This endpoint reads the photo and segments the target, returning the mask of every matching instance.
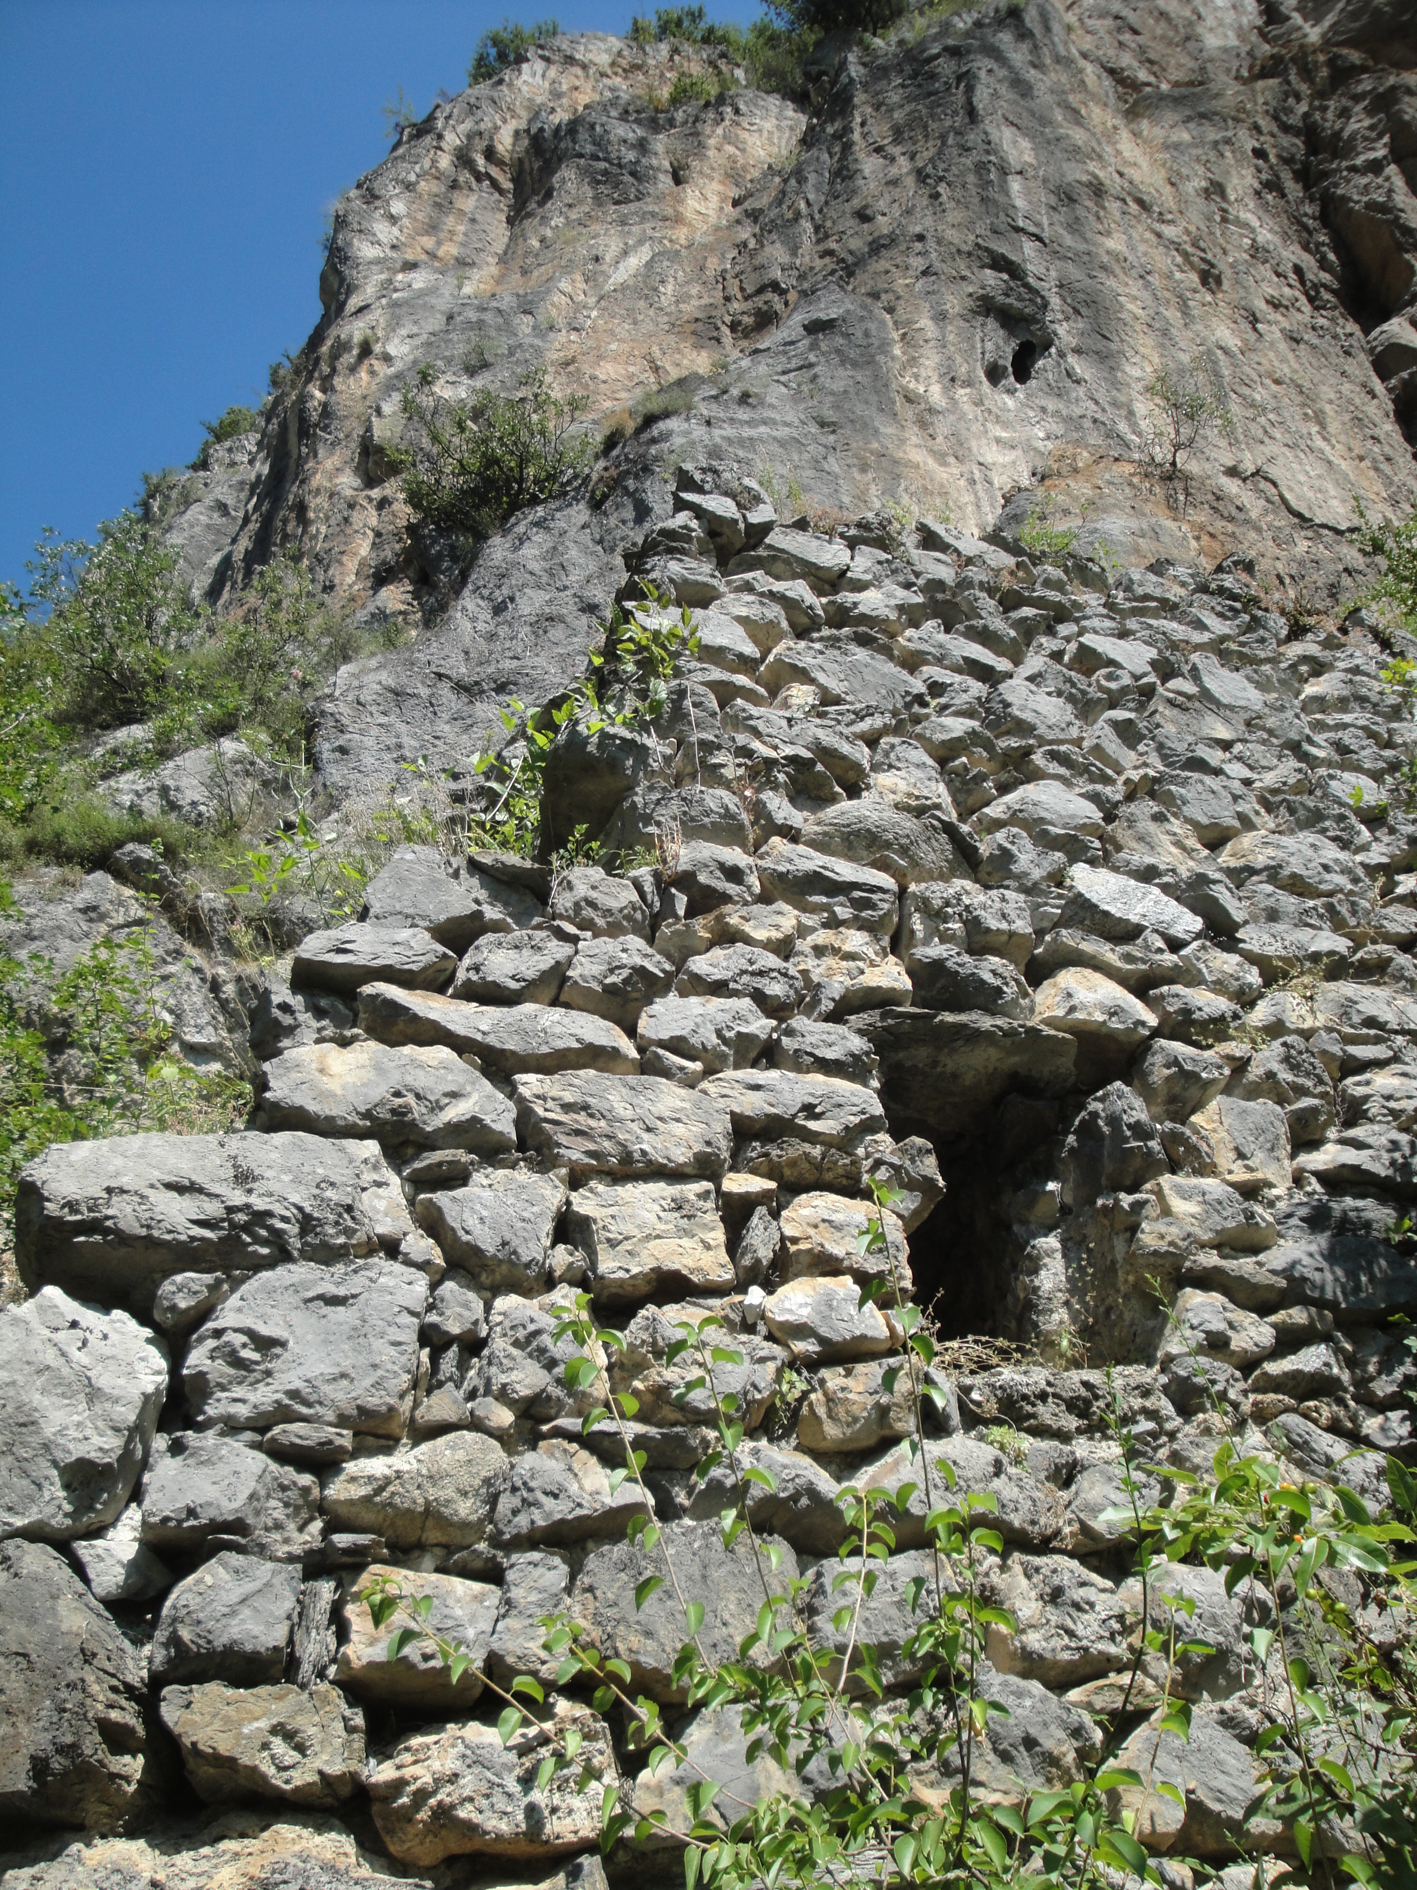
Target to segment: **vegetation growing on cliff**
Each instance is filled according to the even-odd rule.
[[[514,64],[521,54],[554,37],[562,30],[555,18],[547,18],[528,26],[505,19],[500,26],[485,33],[477,43],[468,70],[468,85],[475,85],[494,78]]]
[[[491,536],[515,513],[554,497],[589,468],[594,452],[592,441],[571,436],[588,405],[583,397],[558,398],[549,391],[544,369],[521,376],[515,396],[480,391],[465,402],[448,401],[434,392],[435,369],[426,363],[404,397],[403,410],[418,430],[417,444],[392,456],[405,469],[404,492],[415,512],[435,528],[476,541]]]

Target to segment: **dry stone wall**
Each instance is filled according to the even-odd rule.
[[[707,1652],[734,1654],[762,1599],[744,1543],[725,1549],[716,1519],[733,1494],[718,1471],[696,1481],[713,1404],[674,1345],[681,1321],[721,1318],[742,1361],[720,1369],[745,1418],[756,1530],[777,1544],[821,1644],[847,1658],[830,1586],[845,1482],[891,1491],[911,1479],[896,1304],[859,1289],[890,1273],[930,1308],[944,1339],[927,1453],[996,1505],[1003,1544],[985,1586],[1018,1626],[991,1630],[984,1789],[1007,1796],[1077,1779],[1119,1698],[1142,1608],[1119,1532],[1115,1407],[1160,1465],[1208,1462],[1223,1411],[1253,1449],[1380,1502],[1384,1452],[1414,1461],[1414,1364],[1388,1319],[1417,1311],[1417,1267],[1399,1230],[1417,1192],[1416,829],[1383,788],[1417,748],[1411,714],[1361,632],[1303,637],[1267,608],[1241,564],[1117,571],[876,514],[823,538],[728,467],[681,468],[673,516],[641,545],[624,608],[692,607],[699,639],[651,715],[624,725],[567,722],[545,767],[544,831],[598,830],[632,870],[403,848],[370,886],[364,920],[307,937],[256,1014],[260,1094],[247,1132],[54,1146],[23,1177],[18,1257],[33,1298],[0,1314],[0,1619],[32,1656],[0,1663],[6,1818],[111,1835],[13,1873],[16,1886],[156,1882],[140,1830],[161,1805],[265,1808],[188,1843],[164,1881],[248,1882],[293,1855],[322,1883],[445,1882],[449,1860],[595,1890],[600,1783],[679,1818],[693,1767],[651,1778],[574,1687],[553,1697],[551,1731],[578,1730],[594,1784],[537,1780],[545,1734],[500,1743],[495,1693],[522,1671],[553,1679],[538,1620],[567,1607],[654,1700],[680,1706],[679,1619],[667,1588],[635,1611],[635,1585],[669,1554],[693,1569]],[[1142,1831],[1155,1851],[1236,1857],[1267,1711],[1236,1603],[1206,1570],[1180,1569],[1211,1649],[1174,1676],[1195,1717],[1178,1797]],[[620,1442],[567,1377],[558,1317],[579,1292],[623,1339],[606,1369],[626,1392],[665,1546],[647,1554],[624,1538],[641,1496],[611,1482]],[[862,1625],[895,1689],[916,1677],[903,1655],[925,1522],[917,1493]],[[391,1660],[360,1591],[385,1572],[431,1599],[431,1624],[472,1656],[458,1680],[422,1647]],[[692,1760],[748,1797],[783,1784],[726,1713],[701,1712],[682,1731]],[[1163,1676],[1147,1667],[1127,1726],[1142,1769]],[[672,1848],[612,1861],[612,1875],[677,1874]],[[894,1191],[871,1244],[872,1182]]]

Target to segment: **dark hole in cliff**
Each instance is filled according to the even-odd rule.
[[[917,1300],[931,1310],[945,1339],[975,1335],[1010,1337],[1019,1253],[1011,1229],[1007,1203],[1035,1156],[1058,1129],[1058,1103],[1010,1095],[982,1113],[976,1132],[966,1137],[942,1137],[914,1123],[912,1133],[926,1133],[935,1149],[945,1190],[944,1198],[908,1239]],[[905,1127],[892,1125],[893,1134],[902,1135]]]
[[[1039,352],[1036,343],[1030,339],[1024,339],[1013,352],[1011,363],[1011,370],[1014,381],[1020,384],[1025,384],[1031,379]]]

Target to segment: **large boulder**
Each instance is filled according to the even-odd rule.
[[[531,1076],[515,1079],[518,1131],[527,1147],[582,1174],[669,1175],[722,1180],[732,1155],[732,1132],[727,1112],[701,1093],[687,1091],[667,1081],[649,1077],[609,1077],[587,1071],[551,1076]]]
[[[859,1014],[852,1024],[870,1043],[881,1060],[882,1096],[898,1134],[905,1123],[937,1135],[973,1134],[985,1112],[1009,1094],[1048,1098],[1061,1096],[1071,1086],[1077,1050],[1075,1039],[1061,1032],[980,1013],[955,1014],[892,1008]]]
[[[163,1342],[123,1312],[104,1314],[50,1285],[25,1304],[0,1312],[0,1537],[19,1535],[62,1542],[115,1522],[137,1481],[168,1391],[168,1354]]]
[[[232,1551],[222,1552],[172,1589],[164,1603],[148,1662],[153,1685],[221,1680],[236,1687],[277,1682],[282,1679],[301,1588],[299,1569]]]
[[[460,955],[485,933],[501,933],[530,924],[542,911],[541,903],[527,889],[506,884],[466,864],[461,870],[429,846],[401,846],[367,886],[362,918],[374,926],[393,929],[420,929],[449,950]]]
[[[899,906],[897,882],[893,875],[833,857],[828,853],[773,838],[759,854],[756,863],[763,896],[814,917],[828,926],[855,926],[889,935],[895,931]]]
[[[591,1848],[599,1838],[603,1791],[619,1782],[609,1728],[599,1716],[569,1701],[557,1699],[546,1726],[529,1725],[504,1746],[495,1726],[473,1722],[433,1729],[404,1738],[367,1776],[375,1823],[388,1850],[403,1863],[426,1867],[458,1854],[532,1862]],[[572,1729],[581,1736],[576,1760],[538,1786],[541,1763]]]
[[[515,1149],[514,1113],[508,1101],[450,1048],[440,1045],[391,1048],[377,1041],[341,1046],[326,1044],[291,1050],[266,1066],[255,1126],[266,1129],[307,1131],[324,1137],[372,1137],[392,1147],[458,1148],[489,1157]],[[537,1006],[537,1015],[553,1015]]]
[[[415,1015],[428,1040],[450,1044],[459,1054],[473,1054],[481,1067],[505,1076],[587,1069],[616,1074],[638,1074],[639,1060],[632,1042],[613,1022],[593,1014],[536,1002],[485,1005],[420,994],[399,1001],[396,996],[382,997],[377,1011],[368,1003],[368,992],[361,994],[361,1026],[390,1041],[390,1014]],[[407,1036],[400,1019],[399,1034]]]
[[[103,1608],[94,1600],[55,1550],[41,1543],[0,1542],[0,1814],[11,1829],[30,1823],[113,1832],[138,1814],[149,1800],[144,1674],[140,1661]]]
[[[739,1643],[755,1629],[764,1594],[753,1549],[742,1535],[726,1550],[718,1524],[680,1521],[664,1526],[658,1546],[648,1551],[625,1540],[594,1550],[586,1559],[572,1589],[570,1613],[587,1627],[603,1652],[625,1660],[631,1671],[629,1690],[665,1702],[684,1701],[687,1687],[673,1672],[678,1650],[688,1640],[683,1603],[702,1601],[705,1615],[696,1637],[706,1659],[713,1662],[738,1659]],[[782,1557],[774,1578],[776,1591],[784,1592],[798,1573],[796,1555],[788,1544],[768,1535],[758,1545],[774,1544]],[[635,1586],[656,1573],[663,1583],[636,1608]],[[748,1656],[750,1666],[766,1666],[773,1656],[765,1643]]]
[[[170,1274],[270,1267],[286,1261],[339,1262],[397,1244],[413,1228],[397,1181],[375,1142],[329,1141],[306,1133],[201,1135],[163,1133],[53,1144],[21,1173],[16,1210],[16,1253],[22,1277],[33,1290],[51,1282],[80,1297],[148,1314],[156,1287]]]
[[[199,1424],[261,1430],[288,1423],[312,1423],[395,1438],[403,1435],[411,1408],[417,1365],[419,1328],[427,1300],[427,1280],[417,1270],[382,1260],[329,1268],[297,1263],[251,1278],[212,1313],[190,1343],[182,1378],[189,1405]]]
[[[359,1457],[326,1475],[322,1508],[336,1529],[376,1533],[393,1548],[410,1549],[421,1547],[466,1548],[483,1541],[497,1496],[510,1473],[508,1459],[494,1440],[472,1432],[451,1432],[400,1455]]]
[[[161,1719],[178,1744],[187,1777],[198,1797],[208,1804],[242,1803],[250,1797],[271,1798],[301,1806],[333,1806],[353,1797],[362,1786],[365,1755],[363,1715],[333,1687],[319,1683],[308,1691],[286,1684],[240,1689],[213,1682],[196,1686],[170,1686],[161,1694]]]

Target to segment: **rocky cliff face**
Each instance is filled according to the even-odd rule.
[[[674,55],[595,35],[554,41],[501,78],[440,106],[342,200],[321,287],[326,310],[248,460],[213,472],[188,516],[192,572],[224,597],[279,546],[298,547],[341,603],[416,617],[438,629],[413,655],[344,676],[320,718],[316,754],[332,786],[345,786],[429,748],[450,759],[483,732],[493,699],[547,692],[576,657],[620,576],[620,552],[667,504],[666,465],[707,456],[798,481],[810,503],[854,516],[886,498],[980,531],[1013,499],[1009,523],[1045,493],[1126,561],[1250,552],[1269,581],[1331,592],[1357,499],[1388,512],[1411,500],[1417,229],[1411,28],[1400,0],[1304,8],[1195,0],[1037,0],[974,10],[822,62],[808,111],[751,91],[664,111]],[[400,393],[425,361],[452,395],[545,368],[558,391],[586,395],[596,432],[629,404],[632,419],[664,409],[601,467],[602,509],[578,499],[518,519],[462,582],[415,531],[386,452],[401,436]],[[1138,471],[1157,372],[1180,376],[1199,357],[1237,421],[1197,455],[1185,514]]]

